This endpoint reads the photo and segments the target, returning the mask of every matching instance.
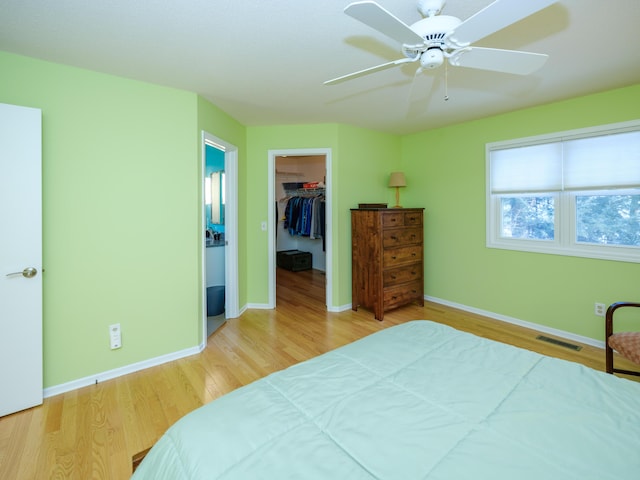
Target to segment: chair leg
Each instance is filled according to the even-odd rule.
[[[606,367],[606,373],[613,374],[613,350],[607,343],[605,347]]]

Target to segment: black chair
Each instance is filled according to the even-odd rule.
[[[606,372],[612,374],[613,372],[640,376],[640,371],[633,371],[614,368],[613,361],[613,352],[614,350],[623,357],[640,366],[640,331],[614,332],[613,323],[614,314],[619,308],[628,307],[640,307],[640,303],[632,302],[617,302],[610,305],[607,310],[605,318],[605,342]]]

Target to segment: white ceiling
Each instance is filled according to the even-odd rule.
[[[349,0],[93,0],[0,0],[0,50],[192,91],[203,96],[245,125],[344,123],[394,133],[409,133],[632,84],[640,83],[640,0],[563,0],[474,44],[480,46],[546,53],[551,56],[543,68],[527,77],[455,67],[446,69],[449,101],[444,102],[445,67],[414,78],[415,64],[401,66],[331,86],[322,85],[325,80],[403,57],[396,42],[342,13]],[[421,19],[414,0],[377,0],[381,5],[409,24]],[[489,4],[492,0],[448,0],[443,13],[465,19]]]

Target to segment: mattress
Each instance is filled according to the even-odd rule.
[[[325,354],[273,374],[234,391],[194,411],[175,423],[156,443],[134,474],[134,480],[223,479],[510,479],[640,479],[640,384],[575,364],[465,333],[438,323],[420,320],[392,327]]]

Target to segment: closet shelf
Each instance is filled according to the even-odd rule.
[[[324,195],[326,190],[325,188],[299,188],[295,189],[285,189],[285,191],[288,196],[297,195]]]

